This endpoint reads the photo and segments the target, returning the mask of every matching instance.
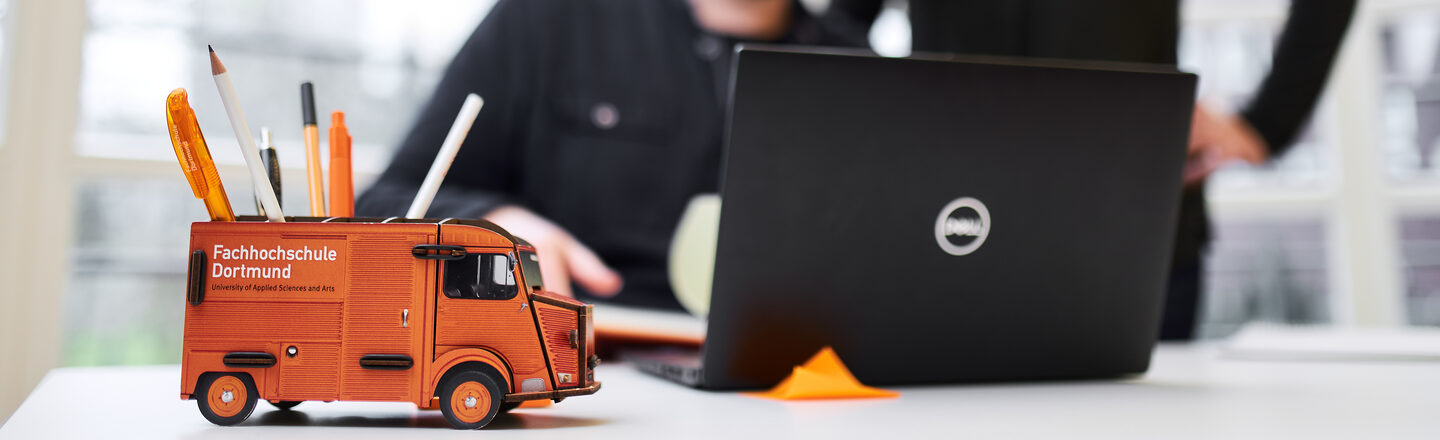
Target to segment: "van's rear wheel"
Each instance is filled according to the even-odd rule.
[[[219,373],[211,373],[202,377],[197,387],[197,403],[200,411],[205,418],[216,425],[229,426],[242,422],[254,411],[258,398],[258,393],[252,380],[248,374]]]
[[[496,380],[489,375],[477,370],[468,370],[455,373],[449,377],[441,387],[440,404],[442,412],[449,423],[456,429],[477,429],[489,424],[499,412],[503,395]]]

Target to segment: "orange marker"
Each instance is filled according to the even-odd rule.
[[[315,113],[313,87],[312,83],[306,82],[301,84],[303,128],[307,157],[307,167],[309,179],[309,188],[311,215],[317,217],[327,216],[326,211],[320,156],[319,136]]]
[[[187,92],[182,88],[177,88],[171,92],[167,98],[166,118],[171,141],[184,174],[191,186],[195,197],[203,199],[212,221],[235,221],[234,215],[226,194],[193,111],[188,102]]]
[[[351,138],[344,123],[344,113],[340,111],[333,111],[332,116],[332,124],[329,130],[330,156],[330,204],[329,215],[339,217],[352,217],[354,213],[353,185],[351,161]]]

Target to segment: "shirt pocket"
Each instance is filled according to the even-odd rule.
[[[661,82],[649,87],[645,87],[645,81],[637,79],[623,82],[593,79],[573,86],[570,91],[553,95],[547,106],[557,129],[572,136],[625,140],[647,145],[660,145],[669,138],[682,118],[680,114],[684,106],[678,100],[682,98],[669,91],[670,87]]]

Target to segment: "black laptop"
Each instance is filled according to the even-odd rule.
[[[774,385],[823,346],[832,346],[860,381],[876,385],[1011,380],[1117,377],[1146,371],[1156,338],[1176,224],[1196,78],[1173,70],[1127,66],[996,59],[895,59],[860,55],[748,48],[739,50],[733,80],[718,243],[706,342],[698,356],[672,353],[631,356],[637,367],[687,384],[712,389],[762,388]]]

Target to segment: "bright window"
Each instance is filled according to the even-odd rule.
[[[493,1],[427,0],[398,2],[337,0],[213,2],[193,0],[92,0],[87,3],[89,27],[85,32],[76,149],[82,159],[96,164],[76,185],[75,235],[65,308],[62,362],[68,365],[127,364],[179,362],[189,223],[208,219],[179,172],[166,132],[162,102],[171,88],[186,87],[237,214],[255,212],[243,163],[209,71],[207,45],[213,45],[231,72],[252,130],[270,126],[288,182],[301,182],[304,163],[298,84],[313,80],[321,121],[327,121],[330,109],[344,110],[352,137],[357,181],[361,184],[381,169],[432,92],[442,69],[490,8]],[[303,206],[307,196],[303,184],[285,184],[287,207]]]

